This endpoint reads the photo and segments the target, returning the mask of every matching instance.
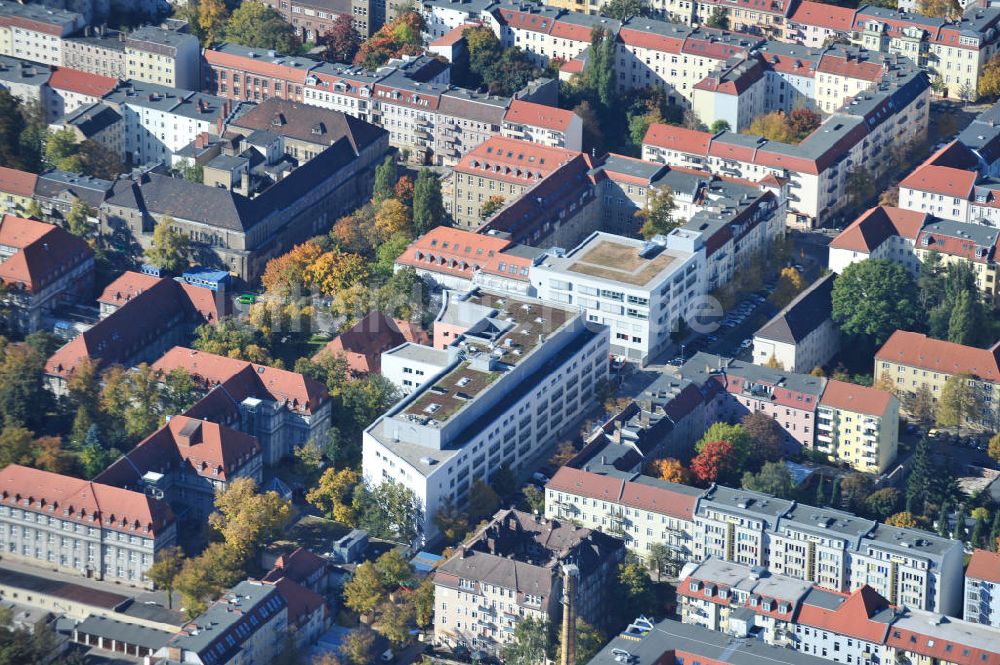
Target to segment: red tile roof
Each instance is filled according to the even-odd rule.
[[[520,274],[532,264],[530,259],[503,253],[513,244],[509,240],[449,227],[439,226],[415,240],[397,260],[397,264],[410,266],[419,269],[472,279],[473,273],[477,270],[521,281],[528,281],[528,276]],[[508,271],[511,265],[517,266],[517,271],[514,275]],[[500,264],[504,264],[504,270],[500,271]]]
[[[93,252],[84,240],[54,225],[5,214],[0,221],[0,245],[18,249],[0,264],[0,281],[7,285],[36,293],[78,266],[93,259]]]
[[[984,381],[995,382],[1000,381],[1000,342],[989,349],[981,349],[941,340],[932,339],[923,334],[899,330],[894,333],[876,353],[876,360],[890,362],[950,375],[962,373],[968,373]]]
[[[192,472],[196,475],[219,481],[231,480],[261,452],[261,446],[255,437],[215,423],[191,418],[181,415],[174,415],[171,420],[98,475],[95,481],[140,490],[142,477],[147,472],[167,473],[174,471],[183,473]]]
[[[312,357],[315,362],[319,357],[329,354],[344,356],[350,369],[357,374],[380,373],[381,354],[407,341],[418,343],[416,339],[408,339],[395,320],[380,312],[372,311],[348,330],[332,339],[327,345]],[[406,327],[412,336],[415,331],[411,325]]]
[[[8,193],[17,196],[29,198],[33,196],[38,175],[6,167],[0,166],[0,192]]]
[[[93,524],[118,531],[151,538],[173,522],[173,515],[167,505],[141,492],[135,492],[104,484],[12,464],[0,471],[0,503],[40,513],[46,512],[60,519],[75,521],[82,524]]]
[[[289,578],[301,584],[307,584],[312,576],[329,565],[327,560],[300,546],[289,554],[278,556],[273,568],[264,576],[263,581],[268,582],[275,581],[282,578]]]
[[[176,368],[183,368],[207,387],[211,388],[221,384],[225,386],[235,400],[239,401],[250,396],[286,404],[295,411],[313,412],[328,400],[328,392],[319,382],[295,372],[266,366],[199,351],[181,346],[174,346],[151,366],[165,373]]]
[[[844,410],[876,416],[885,416],[893,397],[889,392],[870,387],[863,386],[834,379],[829,379],[820,401],[821,405]]]
[[[980,549],[976,549],[970,559],[965,575],[968,578],[993,582],[1000,583],[1000,553]]]
[[[479,24],[471,23],[463,23],[444,34],[430,43],[431,47],[453,46],[465,37],[464,35],[467,30],[475,27],[479,27]]]
[[[120,307],[148,289],[159,283],[162,278],[134,271],[126,271],[108,285],[97,299],[99,303]]]
[[[707,155],[709,151],[709,146],[712,136],[709,132],[698,131],[665,124],[654,123],[649,126],[642,143],[666,149],[692,154]]]
[[[102,97],[111,92],[117,87],[118,79],[62,67],[56,67],[49,78],[49,86],[54,89],[67,91],[98,98]]]
[[[513,100],[510,105],[505,116],[504,120],[508,122],[539,127],[550,130],[564,132],[568,130],[575,115],[572,111],[520,100]]]
[[[997,645],[988,643],[990,639],[981,644],[982,634],[964,630],[965,635],[962,641],[955,640],[950,630],[948,636],[936,635],[932,624],[926,634],[895,624],[890,628],[887,644],[899,651],[914,652],[927,657],[933,662],[950,663],[957,665],[1000,665],[1000,655],[997,651]],[[956,620],[941,616],[939,621],[951,623]]]
[[[870,254],[873,251],[890,237],[898,236],[915,240],[927,219],[927,214],[894,207],[879,206],[869,209],[837,236],[829,245],[831,249],[840,249]]]
[[[299,67],[294,67],[276,64],[262,60],[239,55],[234,53],[227,53],[206,48],[203,52],[203,56],[210,67],[217,67],[231,69],[246,73],[297,83],[304,84],[306,78],[309,74],[309,66]]]
[[[944,166],[930,165],[925,164],[915,170],[900,183],[901,188],[913,189],[924,192],[930,192],[956,198],[969,199],[977,178],[976,172]]]
[[[876,82],[883,76],[885,69],[882,64],[864,59],[859,60],[856,54],[846,54],[839,52],[825,53],[821,58],[817,67],[817,71],[824,73],[856,79],[861,79]]]
[[[916,244],[919,248],[935,251],[939,253],[962,258],[973,263],[991,264],[995,261],[999,230],[985,228],[978,238],[973,238],[960,228],[950,228],[945,224],[934,223],[924,228],[917,237]]]
[[[872,620],[877,614],[890,607],[890,603],[869,586],[865,585],[856,590],[840,605],[835,610],[809,603],[808,595],[803,603],[797,619],[798,623],[878,644],[884,642],[888,628],[888,622]]]
[[[546,146],[523,140],[494,136],[464,155],[454,168],[456,172],[466,173],[519,184],[534,184],[546,177],[561,165],[567,163],[581,153],[562,148]]]
[[[665,481],[662,486],[652,484],[636,483],[564,466],[559,469],[547,485],[545,489],[606,501],[614,501],[633,507],[668,515],[683,520],[692,520],[697,498],[691,494],[672,490]]]
[[[323,597],[289,578],[281,578],[276,581],[267,583],[274,585],[278,592],[284,599],[287,606],[287,618],[289,628],[296,628],[307,625],[316,612],[325,612],[325,602]]]
[[[790,17],[790,21],[806,25],[820,27],[841,32],[847,32],[851,31],[854,20],[855,9],[822,3],[803,0],[797,6]]]
[[[679,54],[684,46],[684,36],[664,36],[646,30],[624,27],[619,32],[619,39],[627,46],[664,52]]]

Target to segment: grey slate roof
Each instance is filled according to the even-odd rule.
[[[273,97],[249,109],[229,124],[235,130],[245,129],[252,133],[257,130],[267,131],[301,141],[330,146],[345,136],[356,151],[378,140],[386,132],[376,126],[342,112]]]
[[[832,290],[835,274],[829,273],[816,281],[801,293],[776,315],[756,332],[754,336],[773,341],[791,344],[799,343],[831,317],[832,311]]]
[[[70,114],[64,117],[63,122],[67,125],[75,126],[85,137],[90,138],[118,122],[123,118],[114,108],[100,102],[96,102],[77,109]]]
[[[122,179],[115,183],[112,193],[108,200],[108,204],[172,217],[235,231],[246,231],[252,224],[250,199],[221,188],[209,187],[177,178],[151,173],[137,181]]]
[[[0,81],[15,84],[40,86],[46,83],[51,76],[52,68],[47,65],[8,56],[0,56]]]
[[[172,634],[168,632],[135,624],[122,622],[97,615],[91,615],[74,627],[76,631],[94,636],[98,636],[126,643],[130,645],[138,645],[154,650],[158,649],[167,643]]]

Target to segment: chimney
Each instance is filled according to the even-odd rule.
[[[564,564],[562,568],[563,574],[563,612],[561,632],[561,643],[563,647],[561,655],[561,665],[576,665],[576,635],[575,622],[576,616],[575,603],[576,587],[579,570],[575,564]]]
[[[221,137],[223,134],[223,130],[224,120],[222,116],[220,116],[217,120],[217,135]]]

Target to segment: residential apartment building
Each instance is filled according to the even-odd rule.
[[[603,533],[556,520],[513,510],[501,510],[470,539],[460,545],[452,556],[436,568],[433,577],[435,590],[434,623],[436,643],[454,645],[461,643],[497,655],[513,638],[518,623],[526,617],[554,623],[562,614],[566,596],[570,596],[576,616],[594,627],[608,624],[607,606],[617,579],[618,564],[625,559],[625,548],[621,540]]]
[[[83,107],[95,104],[114,91],[118,84],[118,79],[74,70],[63,67],[55,67],[48,81],[49,94],[47,103],[43,105],[46,119],[51,123],[61,118],[72,114]]]
[[[582,119],[572,111],[515,99],[508,107],[501,126],[501,136],[526,140],[546,146],[565,148],[574,151],[582,151]]]
[[[848,594],[833,592],[786,576],[716,559],[709,559],[688,565],[677,588],[682,622],[738,639],[753,638],[771,646],[831,662],[865,665],[892,661],[958,663],[990,662],[1000,656],[1000,631],[892,602],[870,587],[863,586]]]
[[[831,271],[838,274],[851,264],[868,259],[890,259],[904,266],[916,276],[920,263],[915,254],[915,242],[920,231],[930,218],[926,213],[886,206],[880,206],[870,209],[860,216],[830,242],[828,257],[828,266]]]
[[[173,370],[182,369],[192,376],[199,387],[205,391],[205,397],[184,414],[192,418],[208,419],[228,428],[239,430],[260,442],[262,462],[270,467],[289,457],[306,442],[324,440],[331,425],[331,403],[326,389],[313,379],[291,371],[264,366],[199,351],[175,345],[151,364],[153,369],[166,375]],[[240,449],[250,449],[244,438],[234,436],[240,443]],[[255,466],[250,463],[245,472],[251,474],[256,473]]]
[[[976,286],[987,303],[998,303],[998,294],[997,247],[1000,236],[1000,228],[943,220],[933,220],[924,225],[917,237],[914,249],[918,260],[922,263],[927,262],[933,256],[939,259],[942,266],[957,264],[970,266],[974,274]]]
[[[963,617],[966,621],[1000,628],[1000,554],[977,548],[972,554],[965,572],[964,606]]]
[[[872,173],[879,173],[889,166],[888,146],[906,144],[925,135],[927,126],[929,81],[923,72],[898,70],[882,79],[876,90],[857,95],[850,104],[827,118],[820,127],[797,145],[784,144],[731,132],[713,134],[655,124],[651,125],[643,143],[643,159],[670,165],[704,169],[757,182],[769,175],[786,182],[789,189],[788,220],[790,224],[807,227],[834,216],[845,200],[846,175],[854,165],[863,163]]]
[[[7,90],[11,95],[25,104],[34,103],[40,104],[44,112],[50,103],[51,92],[47,84],[54,68],[34,62],[13,57],[0,55],[0,88]]]
[[[883,473],[895,459],[898,445],[899,401],[890,392],[831,379],[824,390],[817,412],[815,449],[826,453],[833,459],[847,463],[857,471],[874,474]]]
[[[154,662],[181,663],[193,665],[236,665],[246,663],[265,663],[274,659],[286,649],[289,632],[289,609],[284,597],[275,584],[246,580],[234,586],[204,612],[187,624],[153,655]]]
[[[93,287],[95,271],[94,253],[84,240],[56,226],[11,215],[3,215],[0,219],[0,281],[6,289],[0,299],[9,310],[5,317],[7,326],[17,332],[28,334],[42,329],[44,320],[54,314],[60,307],[87,299]]]
[[[691,526],[698,499],[704,492],[695,488],[635,474],[625,476],[603,475],[565,466],[560,468],[545,488],[545,518],[570,521],[585,528],[601,531],[622,539],[629,550],[640,557],[648,557],[653,544],[666,544],[677,566],[694,558],[694,551]]]
[[[99,26],[94,28],[86,26],[83,33],[75,36],[64,38],[62,44],[62,59],[59,64],[60,66],[88,73],[120,79],[126,79],[125,33]]]
[[[494,20],[488,24],[495,30],[502,44],[507,47],[520,47],[539,67],[545,67],[553,59],[568,61],[575,59],[591,45],[592,34],[596,30],[603,30],[613,36],[622,28],[621,22],[604,16],[597,16],[574,12],[566,12],[542,5],[520,4],[511,0],[503,0],[492,7],[490,13]]]
[[[669,484],[603,465],[592,471],[562,467],[546,487],[546,514],[579,521],[599,530],[622,534],[629,549],[641,557],[648,542],[660,542],[662,531],[667,531],[666,544],[679,549],[684,561],[699,562],[715,560],[786,576],[839,593],[851,593],[867,585],[895,604],[956,617],[963,607],[961,585],[963,550],[961,542],[939,537],[918,529],[897,529],[830,508],[819,508],[750,491],[715,485],[705,490]]]
[[[452,217],[458,226],[471,230],[479,227],[484,220],[482,208],[491,199],[509,203],[555,172],[560,167],[574,160],[587,160],[583,154],[566,149],[539,145],[523,140],[495,137],[480,144],[464,155],[453,168],[454,180],[454,196],[451,208]]]
[[[595,387],[608,376],[608,329],[588,323],[575,311],[508,294],[479,291],[462,294],[449,292],[434,325],[435,348],[443,342],[458,349],[457,358],[436,377],[417,388],[364,430],[363,473],[369,483],[399,482],[413,491],[421,506],[423,539],[430,540],[438,534],[433,517],[446,501],[463,510],[474,479],[488,480],[503,463],[524,477],[558,440],[577,426],[578,419],[593,403]]]
[[[612,353],[644,363],[665,349],[670,343],[670,334],[679,329],[681,322],[691,320],[701,297],[705,294],[705,248],[695,235],[676,231],[648,242],[597,232],[566,254],[550,253],[530,269],[530,280],[541,300],[580,308],[588,321],[610,327]]]
[[[0,214],[22,215],[33,199],[36,183],[38,179],[36,174],[0,166]]]
[[[805,0],[789,3],[793,8],[785,25],[785,40],[799,43],[812,48],[820,48],[837,39],[845,39],[851,35],[855,12],[854,8],[836,6]]]
[[[895,332],[875,354],[875,383],[886,380],[894,382],[898,394],[912,396],[922,387],[927,386],[936,404],[947,380],[954,375],[967,374],[981,404],[981,412],[974,423],[988,428],[993,426],[1000,412],[996,395],[997,385],[1000,380],[1000,342],[989,349],[981,349],[930,338],[920,333],[899,330]]]
[[[271,97],[303,102],[303,91],[308,72],[319,63],[307,57],[279,55],[265,49],[252,48],[229,42],[224,43],[204,50],[204,88],[216,95],[236,101],[263,101]]]
[[[807,373],[828,363],[840,349],[840,335],[832,320],[832,288],[836,273],[832,272],[819,278],[798,295],[761,328],[754,333],[752,353],[753,363],[760,365],[776,364],[792,372]]]
[[[196,90],[200,88],[201,80],[201,50],[197,37],[191,34],[156,26],[143,26],[126,34],[124,40],[125,78],[129,80],[151,83],[177,89]]]
[[[374,2],[370,0],[267,0],[266,4],[281,14],[294,29],[296,34],[303,43],[318,43],[333,26],[338,17],[347,16],[352,19],[354,27],[363,38],[367,38],[381,27],[382,21],[376,22]]]
[[[173,156],[203,133],[220,134],[219,126],[229,119],[232,109],[231,103],[221,97],[144,82],[127,81],[102,99],[103,103],[116,109],[123,119],[124,153],[121,157],[125,163],[140,165],[159,162],[171,165]]]
[[[62,46],[64,38],[82,29],[85,24],[85,17],[77,12],[51,8],[41,4],[23,4],[6,0],[0,6],[0,55],[6,55],[49,65],[60,65],[62,61]]]
[[[213,422],[200,420],[177,414],[170,414],[170,420],[95,477],[96,482],[145,493],[168,502],[178,520],[190,524],[202,524],[214,510],[215,497],[239,477],[252,478],[259,487],[262,483],[262,465],[261,445],[254,437]]]
[[[142,493],[12,464],[0,471],[0,547],[7,559],[62,572],[138,586],[152,587],[145,574],[161,551],[176,544],[177,534],[173,515],[166,504]]]

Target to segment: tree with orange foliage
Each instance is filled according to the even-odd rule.
[[[34,440],[35,454],[34,466],[53,473],[64,474],[70,472],[73,467],[73,456],[62,449],[62,443],[60,438],[56,436],[43,436]]]
[[[409,208],[413,205],[414,189],[414,180],[408,176],[401,176],[397,182],[394,189],[395,198],[399,200],[403,205]]]
[[[262,279],[263,286],[269,292],[287,296],[297,287],[302,287],[305,282],[305,270],[323,254],[323,249],[316,243],[310,240],[294,247],[288,252],[269,261],[266,266]]]
[[[888,525],[900,528],[913,528],[917,527],[917,523],[913,515],[908,512],[901,512],[890,516],[885,521]]]
[[[389,59],[399,57],[403,55],[416,55],[420,53],[422,40],[421,35],[424,25],[420,14],[415,11],[408,11],[387,23],[376,33],[363,42],[354,59],[354,64],[359,64],[369,69],[373,70],[385,64]]]
[[[358,255],[345,252],[336,247],[323,254],[305,268],[304,277],[306,286],[313,288],[323,295],[332,296],[344,289],[364,281],[367,277],[368,271],[366,262]]]
[[[689,474],[680,461],[674,458],[656,459],[650,463],[647,473],[665,481],[683,484],[689,482]]]
[[[706,485],[716,482],[727,484],[733,484],[734,478],[739,466],[737,457],[733,445],[726,441],[711,441],[706,443],[699,454],[691,461],[690,470],[693,475],[701,484]]]
[[[380,244],[398,233],[412,234],[410,219],[410,209],[397,199],[392,198],[382,201],[375,216],[375,232]]]

